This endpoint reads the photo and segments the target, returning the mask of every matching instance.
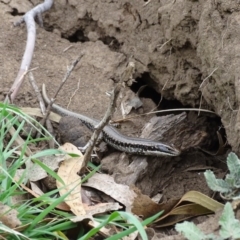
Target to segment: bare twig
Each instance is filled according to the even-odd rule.
[[[84,55],[83,53],[75,60],[67,71],[63,79],[61,84],[60,85],[55,94],[51,100],[50,104],[48,106],[46,111],[46,115],[44,117],[42,121],[43,121],[43,125],[45,124],[46,120],[48,117],[50,113],[51,107],[55,100],[59,92],[69,77],[74,68],[83,56]]]
[[[219,116],[218,114],[212,111],[206,109],[192,108],[180,108],[178,109],[170,109],[154,111],[149,112],[141,114],[136,115],[138,116],[133,116],[122,119],[113,120],[114,123],[117,123],[129,120],[129,119],[138,118],[139,116],[143,116],[153,114],[159,113],[172,112],[180,112],[187,111],[191,112],[192,111],[199,112],[203,112],[213,114],[217,116]]]
[[[202,82],[199,88],[200,89],[201,89],[206,86],[206,83],[205,83],[207,79],[209,79],[218,68],[218,67],[214,69]]]
[[[40,104],[40,109],[42,109],[42,111],[45,107],[44,102],[39,89],[37,85],[34,77],[32,72],[29,72],[29,81],[33,88],[36,94],[38,100]]]
[[[159,46],[159,51],[161,49],[168,43],[172,40],[172,38],[162,44],[157,45],[156,47],[158,48]]]
[[[29,81],[33,88],[35,92],[39,102],[42,113],[44,116],[46,113],[46,109],[42,96],[38,87],[36,83],[33,75],[32,72],[29,72]],[[48,118],[46,123],[48,131],[52,134],[53,134],[53,128],[51,123],[49,119]],[[51,140],[49,144],[50,148],[54,148],[54,143],[53,139]],[[32,136],[35,136],[37,132],[37,130],[35,129],[33,129],[32,134]],[[40,137],[41,131],[38,131],[37,138]],[[43,125],[43,120],[42,121],[41,119],[40,124]]]
[[[169,80],[168,78],[164,85],[162,89],[162,91],[164,91],[167,84],[168,84]],[[162,97],[161,96],[161,98],[162,98]]]
[[[80,77],[77,85],[77,88],[75,89],[73,93],[70,97],[70,99],[67,105],[67,109],[68,109],[71,103],[72,99],[76,94],[79,89],[80,85],[80,79],[81,81]]]
[[[233,111],[231,112],[238,112],[240,110],[234,110],[231,105],[230,102],[229,97],[228,95],[227,100],[229,108]]]
[[[119,95],[121,88],[124,83],[130,79],[132,79],[134,71],[135,66],[133,62],[129,62],[128,66],[127,66],[122,75],[120,80],[116,86],[115,87],[111,94],[111,98],[108,109],[107,110],[103,118],[95,128],[95,130],[89,142],[88,141],[88,146],[86,152],[85,152],[81,171],[84,171],[88,161],[90,161],[92,152],[100,134],[105,126],[108,124],[111,117],[114,112],[118,95]]]
[[[73,47],[73,45],[71,45],[69,46],[62,51],[65,52],[69,50],[69,49]]]
[[[50,9],[53,3],[53,0],[45,0],[44,3],[40,4],[29,11],[17,22],[13,26],[17,26],[24,22],[26,23],[28,35],[27,33],[27,42],[20,69],[16,78],[7,96],[5,101],[8,102],[13,102],[20,88],[20,87],[24,80],[24,78],[30,66],[34,50],[35,45],[36,33],[35,21],[35,17],[38,17],[39,22],[41,23],[41,16],[40,18],[41,13]]]

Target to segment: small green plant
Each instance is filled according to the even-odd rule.
[[[186,221],[182,223],[176,224],[175,228],[179,233],[183,233],[183,234],[187,239],[192,240],[214,240],[235,239],[239,239],[240,237],[240,224],[239,220],[235,219],[234,213],[231,205],[229,202],[225,204],[224,209],[220,218],[219,223],[221,227],[219,231],[219,233],[220,237],[214,234],[204,234],[194,223],[188,222]]]
[[[236,154],[234,153],[230,153],[227,158],[227,165],[229,170],[229,174],[227,174],[224,180],[222,179],[217,179],[212,171],[208,170],[204,173],[207,183],[210,189],[214,191],[220,192],[220,194],[226,199],[230,199],[228,200],[235,199],[239,199],[240,197],[240,161]]]
[[[188,222],[184,222],[176,225],[176,230],[182,233],[187,239],[192,240],[192,239],[197,240],[210,240],[239,239],[240,237],[240,224],[239,220],[235,219],[234,212],[230,203],[228,201],[225,205],[221,216],[219,222],[220,228],[219,232],[219,236],[212,234],[206,234],[201,231],[194,223]],[[225,179],[217,179],[212,171],[208,170],[204,173],[206,180],[208,185],[211,190],[219,192],[223,198],[231,200],[240,198],[240,161],[235,153],[230,153],[227,158],[227,165],[230,173],[226,175]]]

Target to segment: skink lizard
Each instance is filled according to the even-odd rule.
[[[122,134],[114,127],[110,125],[106,125],[102,131],[104,141],[111,146],[116,149],[127,153],[140,155],[161,156],[177,156],[181,153],[179,150],[167,144],[143,138],[135,138],[126,136]],[[89,129],[93,131],[95,126],[99,123],[99,120],[94,119],[78,113],[73,112],[63,108],[56,104],[53,104],[52,107],[53,111],[63,116],[71,116],[80,119],[84,125],[86,125]],[[42,93],[44,101],[48,104],[51,102],[47,95],[45,86],[43,83],[42,88]]]

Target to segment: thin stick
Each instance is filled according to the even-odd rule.
[[[79,61],[80,61],[84,54],[82,52],[79,57],[75,60],[67,71],[62,81],[62,82],[54,95],[54,96],[51,100],[48,106],[47,107],[46,114],[43,119],[43,126],[46,122],[46,118],[47,119],[50,113],[52,105],[54,102],[59,92],[62,88],[65,83],[69,77],[71,73]]]
[[[199,88],[200,89],[201,89],[206,86],[205,81],[209,79],[218,68],[218,67],[214,69],[202,82]]]
[[[74,46],[72,45],[69,46],[62,51],[65,52]]]
[[[35,92],[40,105],[40,109],[41,109],[43,115],[47,114],[46,113],[46,109],[43,98],[37,85],[34,77],[32,73],[33,72],[29,72],[29,81],[33,88]],[[51,123],[49,119],[46,120],[46,125],[49,132],[53,135],[53,128]],[[37,136],[35,137],[39,138],[41,133],[41,131],[38,131],[38,134],[36,129],[33,129],[32,132],[32,136],[35,136],[37,133]],[[54,142],[52,138],[50,142],[49,140],[49,146],[50,148],[54,148]],[[43,125],[43,121],[41,118],[40,124]]]
[[[44,102],[39,89],[37,85],[34,77],[32,72],[29,72],[29,81],[36,94],[38,100],[40,104],[40,109],[43,110],[44,110],[42,113],[44,114],[45,111],[45,106]]]
[[[24,80],[24,78],[31,64],[33,54],[35,46],[36,32],[35,19],[36,15],[40,21],[40,14],[50,9],[53,3],[53,0],[46,0],[42,3],[38,5],[26,13],[19,21],[14,24],[14,26],[18,26],[19,25],[25,21],[27,29],[27,41],[25,51],[23,56],[21,65],[17,76],[5,100],[5,102],[13,102],[20,88],[20,87]]]
[[[160,48],[158,50],[162,49],[164,46],[172,40],[172,38],[162,44],[156,45],[158,46],[155,46]]]
[[[80,85],[80,79],[81,81],[80,77],[77,85],[77,88],[76,89],[70,97],[70,99],[68,103],[67,108],[68,109],[71,103],[72,99],[75,95],[79,89]]]
[[[127,118],[115,120],[111,120],[115,123],[117,123],[125,121],[130,119],[137,118],[140,116],[143,116],[152,114],[168,112],[175,112],[190,111],[203,112],[213,114],[217,116],[219,116],[218,114],[212,111],[206,109],[192,108],[181,108],[177,109],[168,109],[164,110],[152,111],[147,113],[139,114],[136,116],[132,116]]]

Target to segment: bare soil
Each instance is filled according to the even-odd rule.
[[[166,0],[152,0],[148,2],[141,0],[124,1],[62,0],[55,2],[53,8],[44,15],[44,30],[37,25],[37,38],[31,67],[36,68],[33,73],[39,87],[45,82],[49,95],[52,95],[59,85],[69,65],[84,51],[84,56],[66,84],[57,99],[58,104],[65,107],[69,104],[70,109],[98,119],[102,117],[108,105],[108,98],[105,93],[114,87],[113,79],[118,79],[129,58],[133,60],[136,66],[134,77],[137,82],[132,89],[136,91],[142,85],[149,86],[143,94],[151,99],[142,98],[143,106],[140,110],[133,110],[132,115],[149,111],[157,106],[157,100],[163,98],[158,109],[186,107],[201,108],[212,110],[216,115],[187,113],[185,123],[196,126],[190,136],[199,133],[204,134],[204,140],[195,146],[197,136],[191,142],[193,146],[181,148],[187,150],[177,158],[163,159],[150,158],[144,159],[113,153],[103,158],[103,169],[115,176],[117,181],[128,184],[134,184],[151,197],[161,191],[165,200],[180,197],[189,190],[196,190],[208,195],[212,194],[206,184],[203,174],[205,169],[214,168],[219,177],[224,175],[226,155],[231,149],[239,155],[240,151],[240,129],[238,108],[240,99],[239,69],[240,35],[240,5],[238,1],[210,0],[201,0],[197,1],[185,0],[172,1]],[[24,24],[19,27],[13,27],[12,23],[33,6],[42,1],[8,1],[0,0],[0,100],[3,100],[17,74],[26,43],[26,29]],[[26,77],[25,82],[15,102],[16,106],[38,106],[37,99]],[[122,124],[121,131],[132,136],[140,135],[142,127],[151,117],[147,116],[136,118]],[[219,148],[218,133],[229,145],[216,154]],[[131,171],[137,168],[140,162],[145,162],[144,169],[138,169],[138,173]],[[119,107],[114,119],[119,119],[121,116]],[[188,140],[183,137],[182,144]]]

